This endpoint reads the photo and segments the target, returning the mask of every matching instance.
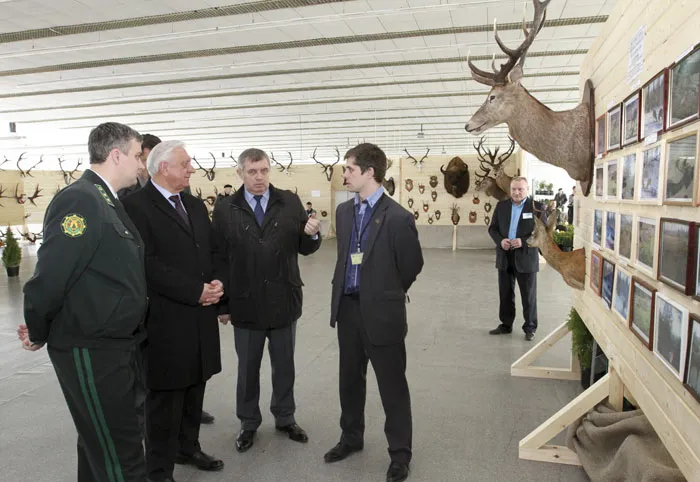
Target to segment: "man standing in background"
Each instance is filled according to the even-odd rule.
[[[142,143],[141,144],[141,154],[140,158],[142,166],[139,170],[137,182],[131,186],[119,190],[117,194],[120,199],[139,190],[147,184],[150,176],[146,167],[148,155],[155,146],[161,142],[159,138],[151,134],[144,134]]]

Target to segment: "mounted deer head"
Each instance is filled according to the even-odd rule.
[[[491,220],[490,216],[486,215],[485,214],[484,221],[485,225],[489,226],[491,222]]]
[[[390,179],[385,179],[382,183],[383,186],[386,191],[389,195],[389,196],[393,196],[395,192],[395,183],[393,177],[388,178]]]
[[[408,203],[409,208],[412,208],[414,203],[414,200],[412,198],[408,198],[407,205]]]
[[[38,184],[37,185],[33,195],[28,197],[27,199],[31,202],[32,205],[37,206],[35,202],[33,201],[39,197],[41,197],[41,195],[39,194],[41,191]]]
[[[410,159],[412,163],[418,170],[420,172],[422,171],[423,163],[428,156],[430,149],[428,148],[425,155],[419,160],[418,160],[408,153],[407,149],[403,149],[407,156],[407,159]]]
[[[449,162],[446,169],[442,165],[440,169],[444,177],[444,186],[447,192],[456,198],[462,197],[469,189],[470,178],[467,164],[459,157],[454,157]]]
[[[460,218],[459,212],[459,208],[456,203],[451,206],[451,212],[452,212],[451,216],[451,220],[453,224],[455,226],[459,224]]]
[[[332,178],[334,167],[340,160],[340,155],[339,150],[335,148],[337,157],[336,161],[331,164],[326,164],[321,162],[316,159],[317,148],[315,148],[313,153],[311,157],[316,163],[321,165],[324,173],[328,181],[330,182]],[[290,165],[291,167],[291,162]]]
[[[480,204],[480,201],[478,193],[473,195],[472,203],[476,205]]]
[[[470,211],[469,216],[469,222],[473,224],[477,221],[477,212],[475,211]]]
[[[406,191],[411,192],[413,188],[413,180],[411,179],[405,179],[405,187]]]
[[[571,178],[581,181],[584,195],[588,195],[591,183],[594,157],[592,137],[593,127],[593,94],[591,81],[586,81],[582,103],[573,110],[554,112],[532,97],[520,83],[523,76],[523,67],[528,50],[545,22],[546,8],[551,0],[533,0],[535,11],[531,29],[527,29],[523,18],[524,40],[518,48],[510,49],[499,38],[495,20],[494,33],[496,42],[509,59],[497,69],[495,59],[491,62],[494,73],[478,69],[468,57],[468,63],[475,81],[492,87],[487,99],[465,126],[466,131],[476,135],[480,134],[492,127],[504,123],[508,124],[510,134],[522,148],[544,161],[565,169]]]
[[[16,163],[17,169],[19,170],[21,178],[22,177],[27,177],[25,176],[33,177],[33,175],[31,175],[31,170],[43,162],[43,155],[40,156],[40,160],[30,167],[26,171],[21,168],[20,165],[20,161],[22,160],[22,156],[26,153],[23,153],[18,159]]]
[[[422,201],[423,209],[423,211],[427,213],[429,209],[429,203],[426,201]]]
[[[433,215],[428,215],[428,224],[432,225],[434,221]]]
[[[29,232],[29,231],[22,233],[20,233],[22,238],[26,239],[26,240],[32,244],[35,244],[37,240],[43,238],[43,229],[41,232],[37,233]]]
[[[199,200],[204,201],[201,188],[196,188],[195,192],[196,194],[196,196]]]
[[[292,152],[288,152],[290,158],[290,162],[289,163],[286,167],[279,162],[274,158],[274,154],[270,151],[270,159],[278,168],[278,170],[288,176],[291,176],[291,172],[290,169],[293,163],[293,157],[291,153]]]
[[[498,153],[501,147],[497,147],[493,153],[490,148],[483,148],[483,144],[485,137],[482,136],[478,144],[472,144],[477,151],[477,155],[480,165],[480,169],[486,173],[482,176],[477,175],[477,179],[478,187],[481,187],[483,177],[487,176],[494,180],[500,190],[507,194],[510,190],[510,184],[512,177],[507,175],[502,166],[514,152],[515,143],[513,139],[509,136],[510,145],[508,150],[499,156]],[[490,184],[484,182],[484,189]]]
[[[526,241],[527,246],[538,248],[549,265],[561,274],[566,284],[575,289],[584,290],[586,265],[585,254],[585,250],[580,248],[570,252],[562,252],[553,239],[553,232],[557,222],[558,212],[554,211],[548,218],[545,224],[538,216],[535,216],[535,226],[531,235]],[[541,210],[535,209],[536,212],[542,214]]]
[[[436,210],[434,214],[435,214],[436,221],[437,220],[439,220],[441,216],[441,212],[440,210]]]
[[[425,190],[425,185],[421,183],[418,185],[418,189],[420,194],[424,194]]]
[[[198,161],[195,156],[192,156],[192,160],[197,166],[197,170],[201,170],[204,171],[204,175],[209,181],[213,181],[215,177],[215,173],[214,171],[216,164],[216,158],[210,151],[210,155],[214,161],[214,165],[209,169],[203,167]]]
[[[327,211],[323,210],[321,212],[321,216],[325,218],[325,216],[326,218],[328,214]]]
[[[60,156],[58,159],[60,169],[63,175],[64,182],[67,186],[74,180],[76,180],[75,174],[82,163],[82,159],[80,158],[78,159],[76,167],[70,171],[66,171],[63,167],[64,160]]]
[[[438,184],[438,177],[435,175],[431,175],[430,177],[429,184],[431,188],[436,188]]]
[[[492,207],[491,203],[488,200],[484,205],[484,209],[486,213],[489,213],[491,211]]]
[[[420,215],[419,212],[420,211],[414,210],[413,215],[415,220],[418,220]]]
[[[432,192],[431,190],[431,197],[434,203],[437,199],[438,195],[437,191],[433,190]]]

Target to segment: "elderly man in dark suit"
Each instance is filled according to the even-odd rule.
[[[326,462],[336,462],[363,448],[367,361],[372,363],[386,417],[385,429],[391,461],[387,474],[386,482],[398,482],[407,479],[412,455],[412,420],[409,389],[405,373],[406,367],[405,337],[407,333],[406,294],[423,267],[423,258],[414,219],[411,214],[385,194],[382,185],[387,167],[387,160],[383,151],[374,144],[364,143],[349,150],[345,156],[347,166],[344,172],[345,183],[349,190],[356,193],[355,198],[338,205],[336,217],[337,245],[337,261],[332,282],[331,327],[337,325],[340,356],[341,441],[323,456]]]
[[[537,327],[536,288],[537,274],[539,267],[539,254],[537,248],[527,246],[526,239],[532,234],[535,224],[533,206],[541,211],[543,207],[528,197],[528,183],[525,177],[514,177],[510,185],[510,199],[501,201],[497,204],[488,231],[497,246],[496,267],[498,271],[498,277],[500,304],[499,313],[501,324],[489,332],[493,335],[508,334],[512,332],[512,327],[516,313],[515,308],[515,282],[518,282],[522,300],[524,320],[523,328],[526,340],[531,341],[534,337]]]
[[[150,481],[173,481],[174,463],[187,463],[207,471],[223,469],[223,462],[203,452],[199,443],[199,429],[206,381],[221,370],[219,336],[216,306],[223,293],[223,284],[213,277],[211,227],[206,208],[200,200],[182,192],[189,183],[190,175],[195,172],[183,142],[166,140],[153,148],[148,160],[148,170],[152,177],[148,185],[123,200],[126,210],[144,239],[146,255],[146,272],[150,305],[147,321],[148,344],[145,350],[146,380],[148,391],[146,406],[147,445],[146,462]]]
[[[225,324],[231,321],[234,327],[235,346],[238,359],[238,371],[236,413],[241,422],[241,429],[235,442],[238,452],[245,452],[253,446],[255,434],[262,421],[259,405],[259,373],[266,339],[269,343],[273,391],[270,409],[274,416],[277,430],[288,435],[291,440],[304,443],[308,441],[308,435],[295,421],[294,382],[295,378],[294,357],[296,323],[302,312],[302,283],[298,263],[298,254],[309,255],[319,249],[321,242],[319,220],[307,217],[299,197],[292,192],[275,188],[269,183],[270,159],[264,151],[255,148],[243,151],[238,158],[238,173],[243,181],[243,187],[216,207],[212,218],[218,257],[215,267],[217,275],[224,283],[227,299],[221,303],[219,321]]]

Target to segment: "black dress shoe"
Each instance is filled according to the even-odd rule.
[[[493,335],[510,334],[512,331],[512,329],[509,329],[502,324],[500,325],[494,329],[489,331],[489,335]]]
[[[409,472],[409,468],[408,464],[400,462],[392,461],[387,472],[386,482],[401,482],[407,479]]]
[[[532,332],[526,332],[525,335],[525,340],[528,341],[532,341],[534,338],[534,333]]]
[[[344,459],[351,454],[362,450],[362,446],[356,447],[340,442],[325,454],[324,457],[325,462],[330,463],[336,462]]]
[[[281,427],[276,425],[276,430],[287,433],[290,439],[297,442],[306,443],[308,442],[308,437],[305,431],[299,426],[295,423],[294,423]]]
[[[202,410],[200,423],[203,424],[212,424],[216,418],[204,410]]]
[[[236,448],[238,452],[242,453],[250,449],[254,445],[254,441],[255,431],[247,430],[241,430],[236,440]]]
[[[168,478],[160,480],[154,480],[149,478],[148,477],[147,482],[175,482],[174,479],[170,478]]]
[[[205,453],[200,450],[190,455],[182,453],[177,453],[174,463],[192,465],[203,471],[219,471],[223,469],[224,465],[223,461],[215,458]]]

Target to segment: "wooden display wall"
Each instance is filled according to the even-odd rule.
[[[683,473],[690,480],[700,480],[700,404],[696,398],[699,378],[696,364],[688,368],[689,337],[694,315],[700,315],[700,303],[696,297],[698,249],[696,223],[700,222],[698,146],[700,123],[697,119],[700,82],[700,55],[695,55],[682,71],[691,80],[662,83],[661,91],[646,98],[651,103],[656,95],[665,98],[664,111],[668,114],[669,84],[677,90],[669,96],[678,113],[682,102],[694,115],[687,123],[672,127],[666,118],[666,126],[640,140],[631,136],[634,121],[631,115],[617,132],[617,108],[627,105],[633,114],[634,96],[651,80],[691,52],[700,38],[700,2],[636,0],[620,0],[589,52],[581,68],[581,86],[590,77],[595,88],[596,116],[606,128],[606,136],[599,135],[601,148],[596,163],[597,181],[588,197],[576,197],[576,248],[585,247],[587,263],[586,291],[574,291],[574,306],[609,359],[610,373],[605,381],[612,403],[621,407],[622,392],[635,400],[646,415]],[[628,283],[644,287],[663,310],[654,317],[654,330],[647,339],[631,330],[630,323],[634,304]],[[631,41],[641,28],[643,32],[643,68],[637,80],[628,83],[628,63]],[[614,266],[613,283],[610,287],[606,280],[592,275],[591,256],[592,251]],[[660,250],[661,224],[664,219],[680,220],[690,227],[689,234],[683,237],[683,228],[668,231],[666,250]],[[700,332],[697,325],[692,363],[700,364]],[[663,279],[665,273],[669,278],[687,276],[688,290]],[[645,312],[644,297],[639,294],[636,321],[641,322]],[[620,148],[613,146],[620,134],[632,143]],[[583,394],[582,398],[594,403],[601,397]],[[678,199],[689,193],[689,199],[666,200],[674,192]],[[658,160],[645,151],[657,149],[660,154]],[[639,228],[640,221],[651,220],[652,226]],[[590,393],[600,389],[597,383]]]

